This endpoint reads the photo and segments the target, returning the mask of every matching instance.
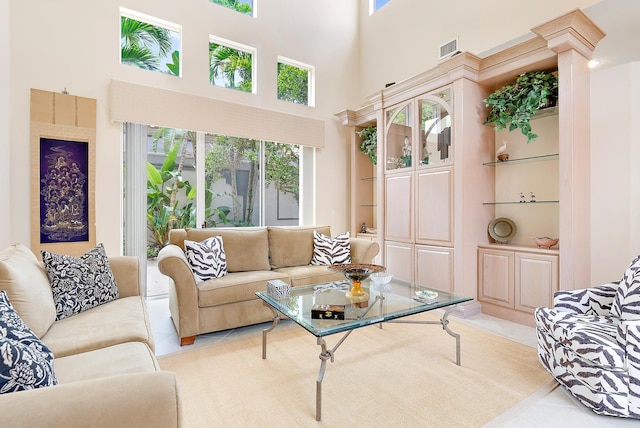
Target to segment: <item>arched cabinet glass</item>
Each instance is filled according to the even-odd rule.
[[[386,137],[385,142],[386,148],[385,165],[386,171],[412,167],[413,156],[413,130],[412,109],[413,103],[406,103],[406,104],[386,110],[385,117],[385,127]]]
[[[449,165],[453,163],[453,149],[451,107],[451,92],[449,88],[431,95],[428,95],[418,98],[417,102],[420,120],[420,126],[419,135],[420,143],[415,155],[420,160],[416,165],[424,166],[428,165],[437,166]]]

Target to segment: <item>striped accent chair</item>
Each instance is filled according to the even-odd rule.
[[[559,291],[554,294],[554,308],[537,308],[534,313],[536,326],[538,358],[541,363],[559,383],[581,402],[598,414],[640,419],[640,256],[630,264],[620,281],[580,290]]]

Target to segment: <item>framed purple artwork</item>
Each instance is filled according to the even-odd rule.
[[[89,241],[89,141],[72,141],[60,139],[40,137],[40,144],[40,243],[82,242]]]

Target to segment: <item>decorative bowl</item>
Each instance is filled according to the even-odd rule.
[[[543,247],[549,249],[554,246],[559,242],[559,238],[539,237],[534,237],[532,238],[538,247],[541,248]]]
[[[350,300],[357,308],[367,307],[368,305],[369,294],[362,288],[362,281],[366,280],[371,275],[377,272],[381,272],[386,269],[382,266],[371,264],[340,264],[328,266],[328,269],[334,272],[342,273],[351,283],[351,290],[345,293],[345,297]]]
[[[371,275],[377,272],[382,272],[385,268],[382,266],[371,264],[338,264],[329,266],[328,269],[335,272],[342,273],[345,277],[351,281],[362,281],[366,279]]]

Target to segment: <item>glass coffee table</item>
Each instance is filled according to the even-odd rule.
[[[327,361],[333,362],[336,350],[355,329],[375,324],[382,328],[382,323],[387,322],[441,325],[445,331],[456,339],[456,364],[460,366],[460,336],[449,329],[448,317],[458,304],[473,300],[473,298],[458,296],[438,290],[436,299],[432,294],[437,291],[395,279],[387,284],[377,284],[368,279],[362,283],[369,295],[369,302],[352,304],[344,296],[344,292],[349,290],[351,284],[347,280],[309,286],[293,287],[288,297],[277,299],[265,292],[256,292],[257,296],[271,309],[274,315],[272,324],[262,333],[262,358],[266,360],[267,350],[267,334],[276,327],[282,315],[298,324],[316,337],[321,350],[319,356],[321,363],[316,385],[316,420],[321,421],[322,383]],[[434,310],[441,308],[446,309],[439,321],[426,321],[406,319],[407,316]],[[332,349],[328,347],[324,337],[339,333],[344,333]],[[319,302],[323,302],[324,306],[314,308],[315,316],[320,318],[312,318],[312,307]]]

